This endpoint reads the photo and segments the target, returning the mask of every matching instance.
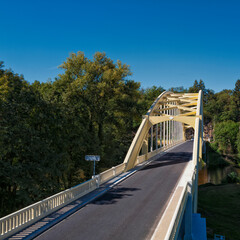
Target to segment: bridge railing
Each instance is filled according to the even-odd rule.
[[[187,203],[189,194],[194,194],[195,190],[196,182],[196,169],[192,161],[190,161],[187,166],[171,198],[167,208],[166,208],[160,221],[151,240],[156,240],[160,239],[165,240],[175,240],[178,235],[179,230],[183,217]]]
[[[149,152],[146,154],[141,155],[137,157],[137,161],[135,162],[138,164],[142,163],[147,160],[151,158],[152,158],[157,155],[161,152],[163,152],[168,149],[185,141],[183,140],[178,140],[174,141],[170,144],[160,148],[153,150],[155,151]]]
[[[98,177],[99,177],[100,184],[102,184],[115,177],[116,176],[117,176],[124,172],[126,164],[124,163],[121,164],[116,166],[101,173],[100,173]]]
[[[179,184],[179,188],[182,187],[183,187],[182,193],[181,197],[179,197],[177,206],[175,210],[175,218],[172,219],[175,221],[172,221],[173,223],[171,227],[169,233],[170,236],[168,236],[164,239],[173,240],[177,238],[181,224],[186,207],[189,195],[193,196],[196,190],[195,187],[199,187],[198,186],[196,182],[196,169],[195,167],[195,171],[192,166],[191,167],[188,171],[190,170],[191,172],[190,176],[188,173],[188,180],[185,175],[185,180],[181,180],[183,181]]]
[[[0,239],[7,237],[13,234],[30,225],[40,219],[64,206],[78,198],[90,192],[97,188],[98,184],[96,179],[92,179],[83,183],[71,188],[56,194],[43,200],[33,204],[20,210],[0,219]]]
[[[30,225],[42,218],[63,207],[77,199],[98,188],[102,184],[106,182],[114,177],[123,173],[125,168],[125,164],[123,163],[112,168],[101,173],[94,178],[87,181],[71,188],[56,194],[43,200],[33,204],[18,211],[11,214],[0,219],[0,239],[4,239],[14,234],[15,233],[20,231]]]

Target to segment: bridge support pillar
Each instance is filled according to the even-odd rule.
[[[192,237],[192,196],[190,193],[188,196],[187,205],[186,203],[185,218],[185,231],[184,240],[190,240],[194,239]]]

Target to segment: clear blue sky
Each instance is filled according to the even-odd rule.
[[[106,1],[67,0],[62,1],[40,0],[31,1],[21,0],[0,0],[0,60],[4,61],[7,68],[12,68],[14,72],[24,75],[25,79],[30,82],[37,80],[45,83],[49,78],[53,79],[61,72],[57,67],[68,57],[71,52],[83,51],[90,59],[96,51],[104,52],[114,60],[118,59],[130,66],[133,73],[132,79],[141,83],[142,87],[161,86],[165,88],[181,86],[188,87],[192,85],[195,79],[204,81],[207,88],[210,88],[217,92],[223,89],[233,89],[237,79],[240,79],[240,1],[203,0],[199,1],[186,0],[164,1],[142,0],[134,1],[128,0],[116,1],[112,0]]]

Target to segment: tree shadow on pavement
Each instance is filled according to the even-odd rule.
[[[180,164],[181,163],[185,163],[189,161],[192,157],[192,153],[184,152],[179,152],[175,153],[169,153],[152,162],[148,165],[139,171],[149,170],[150,169],[162,167],[170,165]]]
[[[132,192],[142,190],[139,188],[134,188],[118,187],[116,186],[110,190],[102,196],[99,198],[93,201],[91,204],[104,205],[112,204],[116,203],[119,199],[123,199],[124,198],[133,196]]]

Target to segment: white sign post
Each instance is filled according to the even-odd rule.
[[[100,156],[98,155],[86,155],[85,158],[86,161],[94,161],[93,175],[95,178],[95,163],[96,161],[100,161]]]

